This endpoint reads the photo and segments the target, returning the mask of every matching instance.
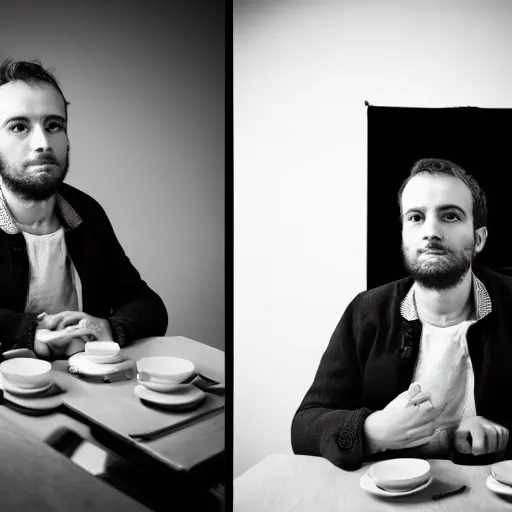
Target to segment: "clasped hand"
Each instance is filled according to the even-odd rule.
[[[372,413],[366,420],[364,426],[365,437],[368,444],[370,453],[386,450],[392,450],[417,447],[429,442],[435,431],[435,421],[443,409],[433,407],[430,400],[431,396],[429,392],[422,392],[419,383],[412,383],[409,389],[400,394],[383,409]]]
[[[41,313],[38,317],[39,324],[36,331],[34,347],[37,355],[48,356],[52,353],[57,356],[68,356],[74,353],[84,350],[86,341],[99,340],[112,341],[112,333],[108,321],[79,311],[65,311],[55,314],[51,314]]]
[[[419,383],[412,383],[408,389],[399,395],[382,410],[373,413],[365,420],[364,431],[369,453],[375,453],[379,451],[418,447],[429,442],[435,431],[435,421],[443,409],[434,407],[431,402],[429,392],[422,392]],[[508,443],[509,433],[508,429],[481,416],[473,416],[463,420],[455,430],[454,437],[454,447],[459,453],[478,455],[505,451]]]
[[[508,443],[509,433],[508,429],[481,416],[475,416],[464,419],[456,430],[454,440],[454,446],[457,451],[464,454],[480,455],[505,451]]]

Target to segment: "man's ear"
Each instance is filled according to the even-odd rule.
[[[487,239],[488,233],[487,228],[488,227],[484,226],[475,230],[475,252],[476,254],[480,253],[483,249],[485,245]]]

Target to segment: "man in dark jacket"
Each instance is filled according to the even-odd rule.
[[[0,67],[0,354],[15,349],[30,349],[43,358],[64,357],[83,349],[86,340],[112,340],[123,346],[137,339],[165,334],[168,322],[167,312],[161,299],[142,279],[125,254],[102,207],[88,195],[64,183],[69,163],[69,142],[67,132],[68,104],[55,78],[38,63],[6,60]]]
[[[512,394],[512,278],[474,265],[473,260],[483,248],[487,239],[486,219],[487,211],[485,195],[474,178],[452,162],[440,159],[422,159],[416,163],[399,191],[399,203],[402,221],[402,253],[410,277],[358,294],[345,311],[322,358],[314,380],[292,421],[292,446],[295,453],[322,456],[343,469],[356,469],[364,461],[401,456],[440,458],[483,456],[490,462],[512,456],[508,441],[509,430],[512,426],[512,410],[502,398]]]

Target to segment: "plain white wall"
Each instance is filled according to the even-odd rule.
[[[235,191],[234,470],[235,477],[272,452],[291,452],[290,429],[292,417],[310,384],[329,339],[346,306],[355,295],[366,288],[366,232],[367,124],[365,99],[374,105],[437,107],[460,106],[511,107],[512,1],[439,1],[325,0],[235,1],[234,24],[234,187]]]
[[[0,59],[10,55],[13,59],[41,60],[43,65],[53,70],[71,104],[69,111],[70,171],[68,182],[95,197],[107,211],[116,233],[128,256],[147,282],[163,298],[170,316],[168,335],[183,335],[224,350],[224,179],[225,53],[224,2],[220,0],[159,1],[115,0],[17,0],[0,3]]]

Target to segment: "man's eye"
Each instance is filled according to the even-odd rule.
[[[412,215],[411,215],[408,220],[412,222],[419,222],[421,219],[420,215],[416,214]]]
[[[11,125],[10,130],[11,131],[15,133],[21,133],[26,130],[26,126],[24,124],[20,123],[16,123],[16,124]]]
[[[445,218],[449,221],[454,221],[459,219],[457,215],[452,212],[450,212],[446,214]]]
[[[61,131],[63,128],[62,124],[61,124],[57,122],[50,122],[47,127],[48,131],[55,133]]]

